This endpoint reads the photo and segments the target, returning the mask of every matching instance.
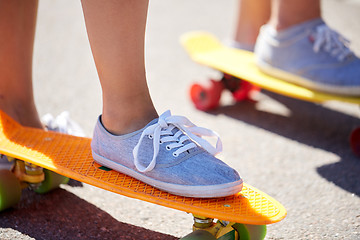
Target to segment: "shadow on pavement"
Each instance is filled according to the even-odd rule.
[[[63,189],[58,189],[44,195],[37,194],[29,190],[24,190],[21,201],[15,208],[7,210],[1,213],[0,224],[0,228],[10,228],[36,239],[156,239],[173,240],[178,238],[136,226],[120,222],[107,213],[73,194]],[[123,213],[126,214],[126,208]]]
[[[319,167],[317,170],[320,175],[330,181],[347,191],[360,196],[360,174],[360,159],[353,154],[350,146],[349,137],[353,129],[360,126],[360,119],[316,104],[298,100],[275,94],[264,90],[263,93],[287,107],[291,112],[290,116],[284,116],[255,109],[256,102],[247,101],[240,102],[233,105],[220,107],[216,110],[207,113],[217,115],[222,114],[230,117],[258,127],[309,146],[339,155],[340,161],[335,163]]]

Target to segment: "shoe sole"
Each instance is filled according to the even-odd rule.
[[[257,65],[261,71],[269,75],[283,80],[287,82],[293,83],[300,86],[317,91],[324,92],[330,94],[348,96],[360,96],[360,87],[355,87],[333,86],[319,83],[315,83],[315,82],[309,79],[301,77],[277,68],[275,68],[263,61],[258,59],[257,61]]]
[[[99,164],[109,168],[137,179],[141,181],[154,187],[169,193],[186,197],[207,198],[222,197],[229,196],[237,193],[242,190],[243,183],[242,179],[238,180],[239,181],[224,184],[203,186],[192,186],[175,184],[159,181],[127,167],[119,163],[113,161],[109,159],[103,157],[92,151],[93,159]]]

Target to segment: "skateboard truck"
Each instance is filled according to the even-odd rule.
[[[45,193],[50,191],[56,188],[61,184],[66,184],[69,180],[69,178],[63,176],[43,168],[32,163],[23,161],[12,157],[6,156],[10,162],[14,161],[14,164],[11,171],[12,171],[20,183],[22,189],[29,187],[33,190],[38,193]]]
[[[205,230],[209,232],[214,236],[218,236],[218,234],[222,228],[226,228],[226,226],[230,223],[228,222],[219,220],[219,221],[216,222],[215,223],[213,218],[209,218],[203,217],[196,215],[194,215],[194,220],[193,231],[200,230]]]
[[[237,101],[252,100],[250,95],[254,92],[260,91],[260,88],[248,82],[236,77],[232,76],[228,74],[224,73],[224,75],[221,81],[225,87],[225,89],[229,90],[232,94],[235,101]]]
[[[13,171],[15,175],[20,181],[22,183],[23,187],[25,187],[29,185],[32,189],[37,189],[40,185],[45,179],[45,175],[43,171],[43,168],[35,165],[31,163],[19,160],[9,157],[8,156],[9,161],[14,161]]]
[[[264,239],[266,232],[266,225],[253,225],[243,224],[226,221],[219,220],[215,222],[213,218],[204,217],[202,216],[193,214],[194,218],[193,232],[181,239],[182,240],[200,240],[231,239],[251,239]]]

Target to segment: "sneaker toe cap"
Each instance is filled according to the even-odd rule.
[[[167,168],[157,169],[153,174],[159,175],[155,178],[161,178],[162,181],[177,184],[193,186],[204,186],[219,185],[239,182],[241,179],[238,173],[233,169],[220,160],[206,153],[202,153],[195,156],[174,166]]]

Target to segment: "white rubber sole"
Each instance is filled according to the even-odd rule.
[[[239,181],[224,184],[203,186],[194,186],[182,185],[164,182],[151,178],[141,173],[127,167],[123,165],[108,159],[101,156],[92,151],[93,159],[99,164],[137,179],[154,187],[172,194],[186,197],[209,198],[230,196],[239,192],[242,190],[243,183],[242,179],[238,180]]]
[[[257,65],[261,71],[267,74],[285,81],[293,83],[303,87],[322,92],[338,95],[347,96],[351,97],[360,96],[360,87],[353,87],[333,86],[320,83],[317,83],[306,78],[301,77],[271,66],[267,63],[258,59],[257,60]]]

